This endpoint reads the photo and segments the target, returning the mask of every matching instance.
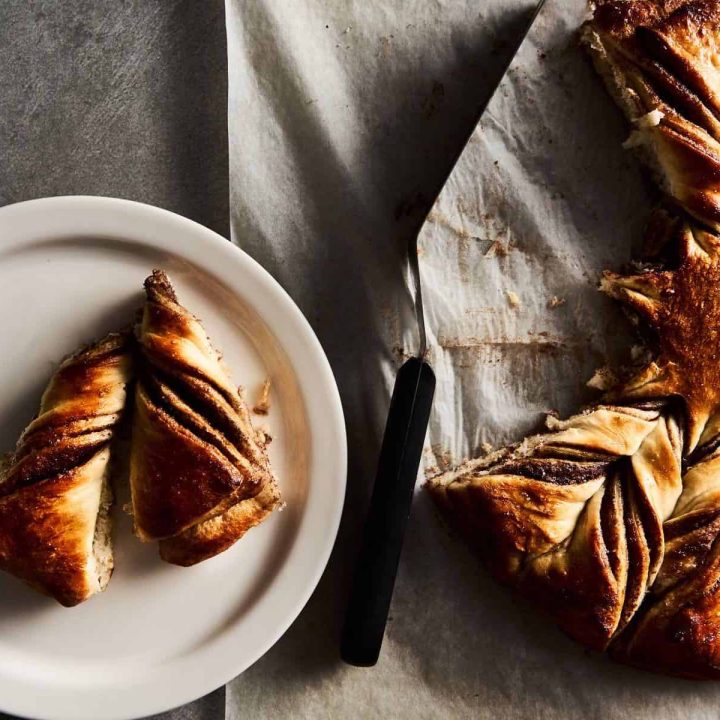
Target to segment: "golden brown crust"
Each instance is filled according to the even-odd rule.
[[[264,521],[275,509],[281,506],[280,492],[273,478],[268,478],[259,492],[253,497],[241,500],[222,513],[194,525],[187,530],[175,536],[161,540],[159,544],[160,555],[165,561],[182,566],[190,566],[221,553],[240,539],[248,530]]]
[[[698,0],[694,2],[654,2],[642,0],[613,0],[601,4],[585,28],[584,40],[611,92],[636,127],[632,143],[642,148],[644,156],[659,176],[665,191],[693,216],[713,229],[720,230],[720,76],[716,63],[720,49],[720,3],[716,0]],[[655,121],[649,123],[642,119],[656,113]]]
[[[143,386],[137,387],[133,433],[132,477],[133,481],[133,511],[136,528],[142,539],[152,540],[169,537],[185,530],[208,516],[237,492],[252,492],[244,475],[215,448],[178,423],[160,406],[153,403],[147,395]]]
[[[506,457],[480,470],[473,467],[431,480],[427,487],[501,582],[512,585],[550,614],[568,634],[592,648],[603,650],[630,620],[659,568],[663,553],[662,522],[669,515],[680,492],[681,432],[675,420],[656,409],[599,406],[560,424],[555,431],[531,439],[513,450],[510,463]],[[536,470],[549,462],[557,464],[552,473]]]
[[[109,445],[125,404],[126,387],[131,371],[126,335],[111,335],[98,344],[85,348],[63,362],[51,380],[43,396],[38,416],[25,430],[3,469],[0,484],[0,566],[66,605],[75,605],[104,588],[108,578],[95,564],[93,543],[110,456]]]
[[[429,489],[445,513],[480,554],[497,579],[514,587],[551,616],[565,632],[592,649],[609,649],[614,659],[647,669],[690,678],[720,680],[720,452],[708,453],[692,464],[681,478],[682,433],[668,405],[644,409],[600,406],[560,424],[554,431],[531,439],[513,449],[499,453],[491,463],[475,462],[429,482]],[[584,458],[570,462],[549,460],[560,452]],[[556,463],[551,472],[536,467]]]
[[[232,383],[198,320],[179,304],[169,279],[162,271],[155,271],[146,281],[147,300],[136,331],[140,352],[131,460],[131,484],[136,532],[143,540],[161,540],[161,553],[170,563],[191,564],[223,550],[240,537],[251,524],[257,524],[275,505],[250,500],[276,486],[268,463],[264,437],[252,426],[249,412],[237,389]]]
[[[431,493],[500,580],[511,585],[550,614],[568,634],[594,649],[609,649],[614,658],[630,664],[683,677],[720,679],[720,303],[720,236],[702,229],[680,212],[680,218],[658,213],[653,224],[653,255],[666,263],[629,276],[605,272],[602,289],[625,303],[652,327],[654,360],[605,396],[614,406],[597,406],[563,423],[554,422],[551,431],[428,482]],[[720,231],[720,0],[609,0],[599,3],[583,37],[610,90],[635,126],[630,144],[639,146],[674,202],[705,225]]]
[[[67,472],[22,488],[0,498],[0,567],[66,606],[76,605],[102,589],[88,568],[104,473],[108,460],[108,450],[104,449],[95,454],[88,462]]]
[[[716,455],[706,458],[690,469],[683,479],[684,487],[672,517],[664,525],[666,549],[663,564],[640,613],[627,632],[621,636],[613,649],[614,658],[630,664],[678,676],[701,679],[720,679],[720,458]]]
[[[651,270],[627,277],[606,271],[602,288],[612,296],[624,302],[645,319],[656,332],[656,358],[627,384],[613,392],[615,399],[660,398],[676,396],[684,402],[688,426],[686,452],[691,453],[699,443],[706,442],[717,435],[715,425],[720,414],[720,364],[714,360],[712,348],[717,342],[716,335],[720,329],[720,256],[720,238],[686,223],[679,231],[676,241],[680,257],[676,268]]]

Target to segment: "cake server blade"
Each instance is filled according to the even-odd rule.
[[[415,302],[419,342],[417,354],[406,361],[397,373],[382,443],[372,496],[366,520],[360,552],[354,575],[341,644],[341,656],[346,663],[359,666],[373,666],[377,663],[383,639],[403,542],[435,390],[435,376],[426,359],[427,341],[417,249],[418,233],[412,233],[408,246],[409,273]],[[526,37],[544,3],[540,0],[513,50],[496,86],[500,84],[513,59]],[[455,158],[445,179],[449,178],[465,148],[467,140]],[[487,102],[478,113],[476,125],[484,112]]]

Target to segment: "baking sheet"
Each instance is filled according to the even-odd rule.
[[[407,237],[424,211],[503,63],[531,2],[391,2],[227,0],[232,238],[267,266],[299,303],[318,332],[337,375],[347,417],[350,447],[350,481],[343,528],[330,567],[309,605],[285,637],[252,668],[228,687],[227,717],[497,718],[647,718],[714,717],[720,687],[672,680],[615,665],[568,640],[529,607],[489,579],[466,550],[441,524],[423,491],[417,492],[380,664],[370,670],[345,667],[338,658],[338,638],[351,564],[370,487],[395,367],[417,346],[403,255]],[[538,429],[548,410],[567,415],[596,396],[585,384],[597,367],[626,359],[633,337],[618,308],[595,289],[602,268],[620,269],[636,248],[655,195],[635,160],[620,147],[627,128],[577,44],[577,29],[586,15],[585,2],[549,0],[420,233],[420,257],[432,362],[439,381],[424,462],[426,472],[433,472]]]

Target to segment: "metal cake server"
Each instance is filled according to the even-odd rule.
[[[435,375],[426,360],[427,343],[417,248],[419,232],[412,235],[408,245],[408,259],[414,296],[419,338],[418,352],[403,364],[397,374],[384,433],[372,496],[364,530],[362,544],[354,575],[341,644],[341,658],[351,665],[372,666],[377,662],[383,639],[403,542],[435,390]],[[500,83],[531,28],[544,3],[540,0],[518,41],[496,86]],[[463,144],[445,179],[449,177],[465,149]],[[476,125],[488,104],[479,111]]]

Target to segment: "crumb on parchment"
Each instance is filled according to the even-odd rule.
[[[548,306],[551,310],[560,307],[566,303],[566,299],[557,296],[553,296],[548,302]]]
[[[609,367],[605,366],[597,369],[592,377],[587,382],[585,386],[602,391],[608,390],[618,383],[617,376]]]
[[[271,386],[271,382],[268,377],[263,383],[259,391],[256,402],[252,409],[255,414],[262,415],[267,415],[270,409],[270,401],[269,397]]]
[[[509,246],[505,244],[498,239],[495,239],[490,245],[484,254],[484,257],[488,258],[499,257],[506,257],[509,253]]]
[[[552,409],[546,412],[545,421],[545,425],[548,430],[552,431],[561,429],[562,425],[562,421],[560,419],[558,410]]]
[[[513,291],[506,291],[507,300],[510,307],[516,309],[520,307],[521,303],[519,296]]]

